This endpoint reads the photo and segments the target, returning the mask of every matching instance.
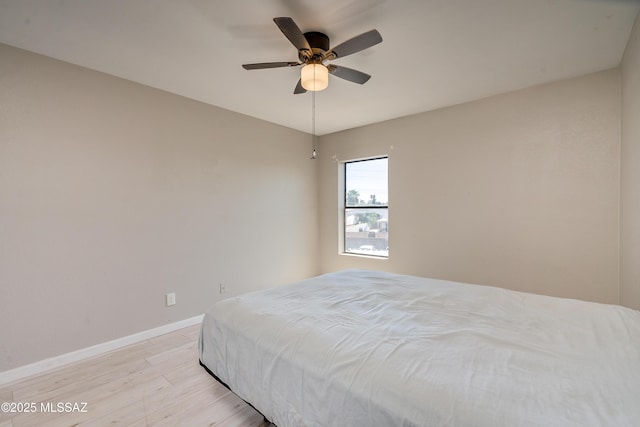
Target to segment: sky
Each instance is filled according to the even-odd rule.
[[[367,202],[372,194],[375,194],[377,201],[384,204],[388,203],[388,158],[346,163],[346,188],[347,192],[354,189],[359,192],[361,200]]]

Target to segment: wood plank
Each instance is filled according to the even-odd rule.
[[[144,396],[113,396],[113,402],[109,405],[112,409],[106,413],[101,413],[77,425],[85,427],[89,426],[120,425],[127,426],[142,423],[141,425],[147,425],[149,417],[164,407],[181,402],[184,398],[187,390],[171,386]],[[206,388],[217,387],[212,382],[199,388],[191,390],[194,392],[198,391],[205,392]],[[226,389],[218,389],[218,393],[226,393]],[[102,402],[100,406],[107,406]]]
[[[199,324],[184,329],[183,331],[184,335],[185,335],[190,338],[196,342],[198,341],[200,334],[201,325]]]
[[[263,427],[269,426],[260,414],[216,381],[199,365],[197,343],[199,336],[199,324],[150,339],[104,355],[70,365],[48,373],[12,384],[0,389],[0,401],[10,401],[16,398],[24,402],[52,402],[87,402],[87,412],[60,413],[0,414],[0,427],[42,426],[46,427],[71,426],[144,426],[207,425]]]
[[[7,402],[12,401],[13,397],[13,393],[11,389],[7,388],[0,388],[0,402]]]
[[[7,402],[13,402],[13,394],[11,390],[7,388],[2,388],[4,389],[0,389],[0,403]],[[5,423],[9,423],[11,419],[14,414],[9,413],[0,411],[0,427],[4,427]]]
[[[128,364],[139,364],[146,353],[137,347],[130,347],[95,358],[66,366],[52,372],[35,377],[13,385],[13,394],[15,399],[22,401],[26,401],[30,400],[35,396],[43,396],[49,392],[58,390],[68,386],[72,386],[84,378],[92,378],[97,375],[107,376],[113,373],[116,375],[128,372]]]
[[[154,412],[147,420],[149,426],[199,425],[216,424],[216,422],[229,416],[229,399],[238,398],[226,389],[226,388],[212,387],[210,389],[200,390],[186,393],[179,401],[171,403]],[[202,413],[206,413],[205,420],[198,423],[193,420],[194,417],[198,417]],[[208,405],[202,405],[202,399],[211,403]],[[210,412],[213,407],[213,414]]]
[[[94,418],[106,415],[122,407],[124,403],[141,399],[145,396],[161,392],[165,388],[171,385],[162,377],[154,377],[146,381],[135,384],[129,383],[124,387],[118,389],[118,384],[111,384],[109,388],[116,390],[102,398],[98,397],[105,390],[101,388],[88,390],[86,396],[72,396],[61,402],[87,402],[86,412],[73,412],[67,413],[63,412],[53,413],[42,412],[33,414],[25,414],[14,417],[14,427],[51,427],[76,425],[84,421],[88,421]]]
[[[73,368],[65,368],[61,375],[45,379],[29,386],[15,391],[14,394],[16,401],[46,401],[59,400],[66,396],[78,394],[83,391],[88,387],[94,388],[128,376],[149,367],[149,363],[143,359],[134,359],[125,363],[119,363],[117,367],[111,366],[105,366],[99,363],[95,365],[95,369],[87,371],[81,370],[75,373]]]

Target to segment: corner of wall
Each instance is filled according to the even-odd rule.
[[[640,310],[640,266],[637,261],[640,257],[640,123],[636,120],[640,113],[640,56],[640,13],[636,19],[625,49],[620,66],[620,96],[621,100],[620,147],[620,229],[619,233],[620,247],[619,265],[620,273],[619,288],[621,305]]]

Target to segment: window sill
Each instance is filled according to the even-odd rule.
[[[346,252],[339,252],[339,255],[344,256],[362,258],[381,260],[385,261],[389,259],[389,256],[379,256],[363,254],[354,253]]]

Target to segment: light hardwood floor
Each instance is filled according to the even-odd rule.
[[[72,364],[54,371],[13,383],[0,388],[0,402],[13,402],[17,404],[35,404],[36,413],[12,413],[0,412],[0,427],[47,426],[184,426],[269,427],[260,414],[216,381],[199,365],[197,345],[199,324],[167,334],[90,359]],[[86,412],[63,412],[69,409],[82,409],[82,402],[86,402]],[[60,402],[63,406],[61,412],[52,412]]]

